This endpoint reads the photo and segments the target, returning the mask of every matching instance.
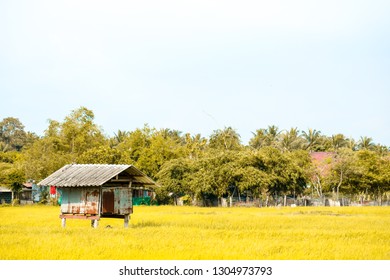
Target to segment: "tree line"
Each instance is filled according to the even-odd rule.
[[[18,192],[27,180],[39,181],[68,163],[111,164],[132,164],[162,185],[156,190],[159,203],[172,203],[172,195],[187,197],[188,201],[213,197],[218,199],[240,195],[261,198],[286,195],[296,197],[303,196],[320,197],[330,194],[337,199],[340,194],[359,195],[369,195],[378,199],[389,194],[390,188],[390,154],[389,147],[374,143],[371,137],[362,137],[357,141],[342,134],[327,136],[314,129],[303,131],[293,128],[281,131],[276,125],[256,130],[247,145],[242,144],[239,133],[231,127],[216,130],[207,138],[197,134],[193,135],[170,129],[158,129],[145,125],[132,131],[118,130],[113,137],[106,136],[103,131],[94,121],[94,113],[87,108],[81,107],[72,111],[62,122],[51,119],[42,137],[24,130],[24,126],[17,118],[9,117],[0,121],[0,183]]]

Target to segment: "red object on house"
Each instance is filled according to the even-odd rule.
[[[50,189],[50,193],[51,195],[55,195],[56,193],[56,187],[55,186],[51,186]]]

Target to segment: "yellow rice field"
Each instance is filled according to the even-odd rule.
[[[213,208],[158,206],[139,206],[134,208],[129,228],[123,228],[123,219],[101,219],[97,229],[90,228],[90,222],[83,220],[67,220],[67,227],[62,229],[58,206],[34,206],[0,207],[0,260],[185,260],[345,260],[372,260],[377,259],[390,260],[390,207],[344,207],[332,208],[328,207],[284,208]]]

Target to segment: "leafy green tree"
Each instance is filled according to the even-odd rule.
[[[364,192],[368,194],[372,194],[381,200],[382,194],[390,190],[389,185],[390,187],[390,166],[388,157],[382,157],[377,153],[368,149],[364,149],[357,152],[357,159],[356,163],[359,168],[359,170],[355,177],[354,183],[360,191]]]
[[[303,150],[295,150],[285,155],[288,160],[288,165],[286,171],[289,180],[287,191],[295,196],[303,194],[306,189],[310,179],[307,170],[309,170],[312,163],[310,156],[308,152]]]
[[[192,175],[192,179],[190,183],[197,198],[200,198],[204,196],[215,196],[219,202],[221,198],[229,194],[229,186],[236,185],[237,181],[236,173],[238,158],[239,154],[234,151],[214,151],[216,152],[211,152],[197,161],[194,166],[194,171]]]
[[[27,140],[27,135],[24,129],[24,125],[16,118],[12,117],[8,117],[3,119],[0,123],[0,149],[3,151],[15,150],[20,151],[25,144]]]
[[[186,156],[190,159],[196,159],[198,158],[206,151],[207,147],[207,139],[203,137],[199,134],[197,134],[193,136],[192,137],[190,133],[186,133],[183,137],[183,139],[185,150],[184,149]]]
[[[94,113],[90,110],[85,107],[81,107],[72,111],[70,115],[66,116],[65,120],[61,125],[61,136],[68,147],[70,153],[74,155],[75,161],[79,155],[91,148],[99,146],[105,143],[106,140],[102,132],[98,126],[94,122]]]
[[[122,156],[120,152],[116,149],[115,148],[111,148],[107,145],[103,145],[99,147],[94,147],[86,151],[82,154],[79,156],[77,161],[78,163],[91,164],[120,164],[129,163],[127,162],[122,162]]]
[[[275,195],[283,195],[290,194],[295,195],[303,192],[306,185],[307,179],[305,169],[308,165],[307,153],[300,153],[296,152],[292,153],[283,153],[279,150],[271,147],[267,147],[260,150],[259,156],[262,163],[261,162],[260,168],[268,174],[270,183],[268,187],[268,193]]]
[[[194,161],[186,158],[181,158],[177,159],[174,159],[164,163],[160,170],[156,175],[157,180],[158,178],[158,183],[160,183],[166,191],[167,194],[171,194],[175,197],[178,197],[186,195],[190,195],[192,199],[195,197],[196,192],[191,186],[191,178],[194,171]]]
[[[262,196],[268,192],[268,187],[271,185],[270,178],[264,168],[264,164],[258,155],[258,152],[247,151],[243,151],[240,155],[238,162],[238,167],[235,172],[235,175],[237,179],[237,185],[242,193],[246,192],[251,194],[255,197],[261,198]]]
[[[145,149],[149,149],[151,141],[152,134],[157,130],[150,128],[146,123],[143,128],[138,128],[130,132],[123,137],[122,141],[115,146],[121,154],[121,158],[126,161],[130,163],[136,163],[144,152]]]
[[[339,198],[340,189],[343,192],[352,193],[354,187],[349,183],[353,178],[358,171],[358,167],[356,165],[356,157],[354,152],[348,148],[339,148],[333,159],[331,164],[330,181],[333,193],[335,193],[334,197],[337,201]]]
[[[168,131],[164,129],[159,130],[154,130],[149,139],[149,144],[147,148],[142,148],[136,163],[138,168],[139,168],[152,178],[154,178],[164,163],[172,159],[181,158],[184,154],[184,149],[181,143],[181,139],[176,132]]]
[[[8,163],[2,162],[0,162],[0,184],[8,187],[14,192],[18,195],[22,189],[24,183],[26,179],[23,170],[21,170],[17,164]]]
[[[62,140],[55,137],[44,137],[36,141],[27,149],[23,153],[23,158],[22,163],[23,168],[26,178],[33,179],[37,181],[43,179],[66,164],[74,163],[73,156],[69,152],[62,149],[63,145]]]
[[[0,162],[3,163],[7,163],[12,164],[18,161],[20,157],[20,153],[16,151],[10,151],[6,152],[0,151]]]
[[[70,115],[66,117],[63,123],[53,120],[49,120],[49,126],[45,131],[45,135],[28,146],[23,153],[23,169],[27,178],[38,180],[43,179],[66,164],[77,162],[79,157],[84,153],[90,149],[97,148],[107,143],[106,139],[96,124],[93,123],[94,116],[93,112],[84,107],[72,111]]]

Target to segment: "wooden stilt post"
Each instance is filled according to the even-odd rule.
[[[130,214],[125,214],[124,217],[124,228],[128,228],[129,224],[130,216]]]
[[[66,218],[62,218],[61,221],[62,221],[61,224],[62,222],[62,227],[65,228],[66,226]]]
[[[125,214],[124,215],[124,228],[128,228],[129,226],[130,217],[130,213],[131,213],[133,212],[131,211],[129,213]],[[129,197],[130,201],[131,208],[132,210],[133,205],[132,204],[132,180],[130,180],[128,187],[130,190],[130,199]]]
[[[97,219],[93,219],[92,221],[91,219],[91,225],[93,228],[97,228],[98,226],[98,220]]]

